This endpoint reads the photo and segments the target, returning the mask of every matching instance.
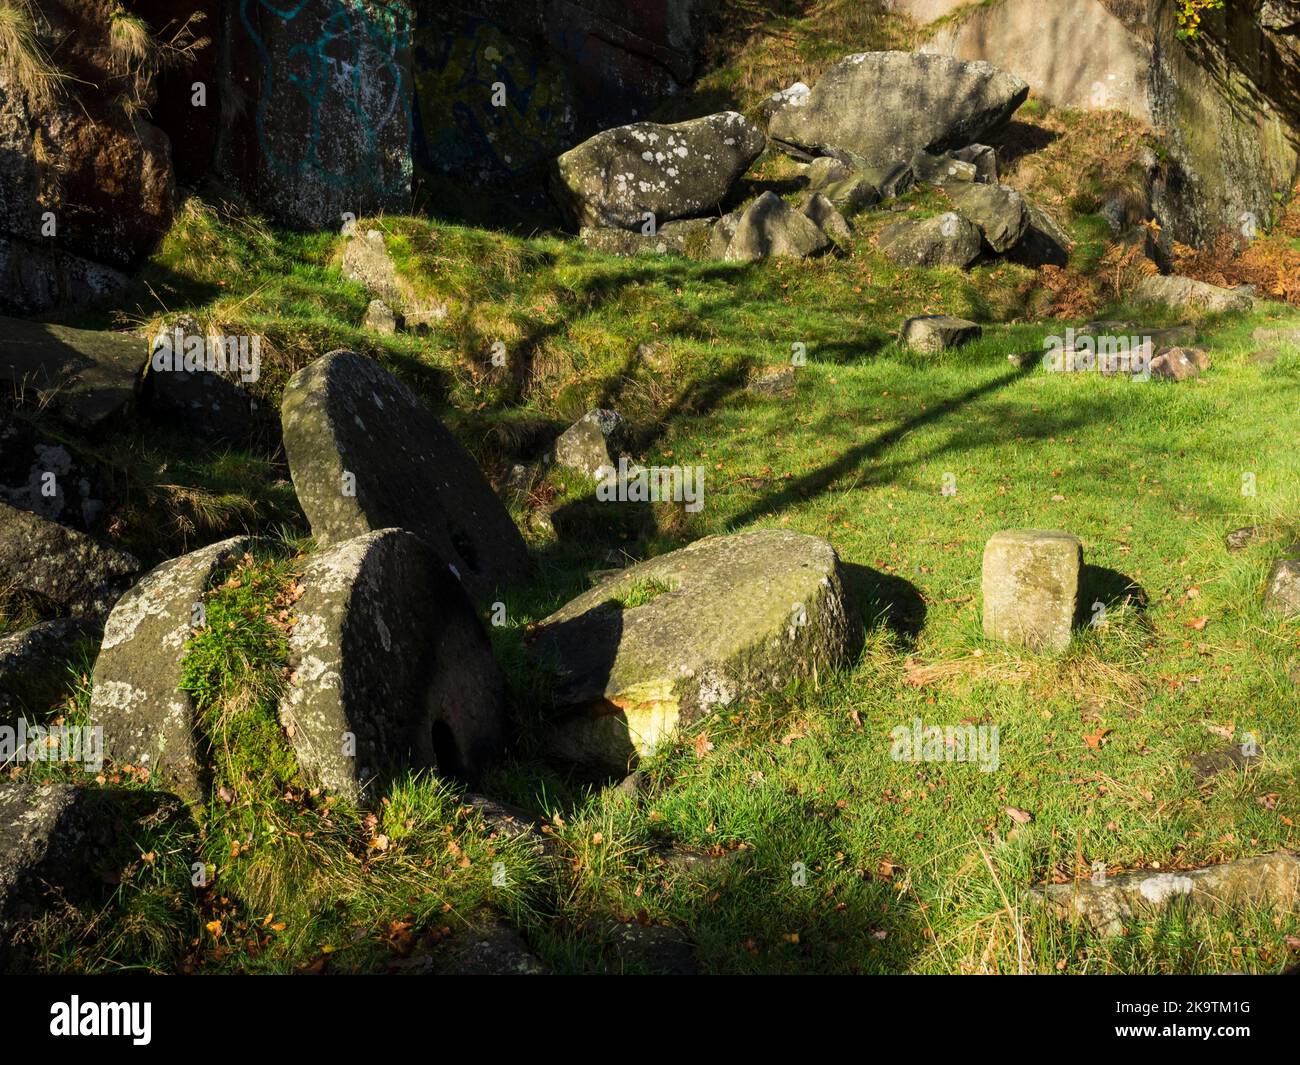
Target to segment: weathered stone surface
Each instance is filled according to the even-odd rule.
[[[885,228],[876,237],[877,247],[890,261],[902,266],[954,266],[965,269],[979,258],[982,250],[982,238],[978,227],[955,212],[948,212],[922,221],[902,220]]]
[[[852,178],[857,173],[851,165],[837,158],[829,156],[822,156],[814,160],[808,167],[808,189],[815,191],[823,190],[829,186]]]
[[[984,634],[989,638],[1012,645],[1045,651],[1062,651],[1068,646],[1078,607],[1083,548],[1080,539],[1062,531],[1022,530],[1002,530],[989,539],[984,552],[982,582]]]
[[[92,636],[94,626],[83,621],[72,619],[55,619],[0,636],[0,714],[15,714],[25,710],[38,713],[45,711],[65,693],[70,681],[69,664],[75,653],[79,642]]]
[[[966,320],[944,315],[930,315],[910,318],[904,323],[900,332],[900,343],[912,350],[928,354],[935,354],[946,349],[960,346],[982,336],[982,328],[977,324]]]
[[[609,227],[640,230],[649,212],[660,225],[671,220],[706,214],[724,200],[731,187],[764,148],[764,134],[737,112],[727,112],[668,126],[651,123],[637,123],[605,131],[558,157],[551,182],[557,200],[576,226]]]
[[[94,670],[91,706],[91,721],[104,729],[105,754],[115,762],[149,769],[188,801],[203,798],[205,756],[190,695],[180,690],[185,644],[192,630],[201,626],[203,597],[219,567],[247,551],[249,540],[236,537],[168,561],[150,571],[120,600],[109,615]]]
[[[741,217],[741,213],[737,211],[728,213],[722,216],[712,228],[707,253],[707,258],[715,260],[724,260],[726,252],[735,233]]]
[[[1225,535],[1225,545],[1230,552],[1235,552],[1243,550],[1261,536],[1261,530],[1256,526],[1249,526],[1232,530]]]
[[[1168,872],[1137,872],[1107,878],[1101,885],[1086,881],[1035,888],[1031,897],[1043,902],[1061,916],[1084,921],[1101,935],[1114,936],[1143,921],[1154,919],[1164,910],[1178,902],[1211,912],[1232,912],[1244,906],[1274,907],[1279,914],[1293,911],[1300,900],[1300,859],[1281,851],[1199,869]]]
[[[72,308],[102,300],[127,284],[127,275],[115,269],[61,249],[0,235],[0,312],[21,314],[37,314],[57,308]]]
[[[773,138],[819,154],[830,154],[827,148],[850,151],[868,164],[883,165],[910,158],[918,149],[936,153],[970,144],[1002,126],[1025,100],[1029,91],[1026,83],[983,62],[967,63],[944,56],[904,52],[874,52],[848,56],[822,75],[801,107],[785,107],[774,115],[768,131]]]
[[[287,224],[306,227],[341,226],[345,212],[358,216],[410,209],[412,163],[411,9],[393,0],[337,0],[305,0],[294,5],[244,4],[228,26],[226,62],[245,105],[229,114],[217,161],[221,174],[262,211]]]
[[[498,585],[528,578],[533,568],[519,531],[471,456],[410,389],[369,358],[339,350],[298,371],[286,386],[281,411],[285,450],[297,495],[319,546],[327,546],[380,528],[406,528],[420,536],[451,566],[473,596],[486,598]]]
[[[104,485],[107,478],[100,467],[71,452],[65,445],[41,433],[32,424],[0,412],[0,500],[20,509],[30,511],[44,518],[87,531],[96,523],[104,507]]]
[[[68,666],[80,641],[91,637],[96,628],[94,624],[71,618],[62,618],[40,623],[0,636],[0,714],[14,715],[23,710],[39,712],[49,709],[66,692],[71,679]],[[0,718],[0,723],[11,723]]]
[[[694,943],[685,932],[673,926],[615,921],[608,921],[605,926],[604,935],[608,951],[613,956],[605,971],[615,974],[630,972],[665,975],[695,975],[699,972]]]
[[[1254,299],[1248,294],[1188,278],[1174,275],[1154,275],[1143,279],[1137,286],[1134,295],[1141,301],[1182,309],[1192,309],[1210,312],[1249,311],[1254,305]]]
[[[1008,259],[1035,269],[1047,265],[1062,267],[1068,264],[1070,251],[1074,246],[1075,242],[1047,211],[1030,201],[1025,201],[1028,220],[1024,234],[1020,241],[1006,252]]]
[[[47,402],[52,413],[78,428],[94,431],[121,416],[132,406],[138,379],[149,357],[149,344],[132,336],[0,317],[0,382],[8,394],[18,396],[23,404],[36,406]]]
[[[741,698],[780,688],[791,680],[830,668],[852,651],[861,621],[848,603],[838,558],[830,544],[820,539],[783,530],[760,530],[702,539],[681,550],[632,567],[577,598],[540,623],[532,651],[556,671],[554,751],[575,762],[625,772],[630,762],[655,751],[675,730]],[[639,606],[624,607],[620,599],[640,591],[660,592]]]
[[[243,441],[253,434],[256,402],[246,386],[260,375],[260,337],[227,337],[205,331],[193,317],[187,316],[163,328],[153,342],[153,352],[142,384],[141,405],[153,418],[182,425],[203,437],[226,441]],[[201,353],[192,349],[202,343]]]
[[[1293,347],[1300,347],[1300,326],[1258,327],[1252,333],[1252,340],[1256,343],[1264,345],[1281,345]]]
[[[1158,354],[1150,362],[1150,372],[1152,377],[1176,381],[1182,381],[1196,378],[1211,365],[1209,355],[1204,349],[1187,347],[1174,347]]]
[[[395,335],[403,324],[401,318],[382,299],[373,299],[368,305],[366,314],[362,324],[364,328],[383,335]]]
[[[107,613],[132,581],[140,566],[135,557],[65,526],[0,502],[0,580],[64,613],[79,617],[97,617]]]
[[[370,229],[365,231],[353,230],[348,234],[342,257],[341,270],[343,276],[361,284],[375,297],[394,307],[402,307],[407,296],[398,276],[395,263],[387,252],[384,235],[380,230]]]
[[[1029,215],[1025,202],[1018,192],[1009,187],[982,183],[953,184],[946,190],[957,211],[978,227],[986,243],[997,253],[1006,252],[1021,240],[1029,226]]]
[[[373,778],[385,778],[407,769],[436,769],[445,776],[474,780],[499,753],[504,743],[504,680],[471,602],[435,552],[413,534],[400,529],[382,529],[339,543],[307,560],[298,581],[302,594],[295,606],[296,623],[290,636],[291,680],[280,707],[281,720],[303,770],[331,790],[358,801]]]
[[[583,227],[578,236],[584,245],[595,250],[624,257],[630,257],[640,254],[672,254],[694,258],[699,251],[708,246],[711,230],[715,223],[713,219],[686,219],[666,223],[658,228],[654,234],[615,228],[599,228]]]
[[[812,195],[802,209],[802,213],[836,244],[842,247],[846,246],[852,241],[852,230],[845,218],[829,199],[820,192]]]
[[[613,467],[621,449],[624,433],[623,419],[613,410],[597,409],[588,412],[557,438],[555,446],[555,460],[558,465],[579,471],[594,478],[601,469]]]
[[[953,153],[945,153],[938,155],[923,151],[919,151],[913,154],[910,164],[916,181],[943,187],[974,182],[978,176],[978,171],[973,163],[957,159]]]
[[[913,188],[916,182],[916,176],[909,162],[895,161],[877,165],[866,165],[861,170],[862,176],[877,190],[880,199],[885,200],[896,198]]]
[[[762,194],[744,211],[725,254],[726,261],[752,262],[774,257],[805,258],[827,250],[832,245],[829,237],[808,217],[795,211],[776,194],[770,191]]]
[[[1269,574],[1265,596],[1265,607],[1272,612],[1289,616],[1300,615],[1300,559],[1280,559],[1275,562]]]
[[[754,373],[747,385],[749,391],[756,394],[768,396],[787,397],[794,394],[796,387],[796,368],[788,363],[779,365],[763,367]]]
[[[457,934],[433,962],[433,972],[443,975],[546,975],[548,971],[544,964],[536,957],[518,932],[504,923],[497,923],[471,928]]]
[[[999,175],[999,163],[996,149],[988,145],[980,144],[971,144],[951,152],[952,157],[960,161],[970,163],[975,167],[977,180],[997,184]]]
[[[139,860],[139,850],[132,848],[129,841],[142,838],[145,822],[165,827],[184,816],[179,803],[164,793],[107,788],[79,788],[62,782],[40,785],[21,780],[0,784],[0,970],[10,972],[26,952],[14,933],[48,910],[66,903],[95,910],[105,902],[126,863]]]

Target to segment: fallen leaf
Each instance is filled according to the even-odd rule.
[[[1185,623],[1185,627],[1197,631],[1203,631],[1209,620],[1208,616],[1203,616],[1198,618],[1190,620]]]
[[[1013,807],[1007,807],[1005,811],[1017,824],[1027,824],[1033,820],[1032,815],[1026,811]]]

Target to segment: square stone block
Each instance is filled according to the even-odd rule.
[[[1083,556],[1081,540],[1067,532],[1047,530],[1002,530],[989,539],[983,558],[983,627],[985,636],[1008,644],[1046,651],[1063,651],[1068,645],[1078,605]]]

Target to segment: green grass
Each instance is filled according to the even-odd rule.
[[[213,744],[216,785],[192,844],[216,879],[179,911],[186,950],[144,950],[139,965],[209,971],[375,970],[436,949],[446,930],[494,912],[516,924],[549,965],[564,972],[619,968],[608,923],[633,918],[685,928],[708,972],[1139,972],[1278,971],[1295,962],[1285,939],[1300,932],[1295,914],[1168,915],[1108,941],[1044,915],[1025,900],[1031,885],[1088,874],[1095,860],[1112,870],[1181,868],[1300,845],[1300,758],[1293,721],[1300,646],[1296,627],[1258,608],[1266,568],[1300,528],[1300,461],[1294,447],[1300,352],[1286,349],[1273,367],[1250,362],[1252,329],[1290,312],[1271,304],[1248,316],[1201,323],[1215,365],[1201,380],[1175,385],[1013,368],[1005,359],[1065,330],[1038,275],[1008,263],[962,271],[893,268],[869,243],[894,212],[861,214],[851,256],[753,266],[655,258],[613,260],[546,232],[531,238],[410,218],[377,219],[415,290],[448,303],[448,319],[428,335],[381,338],[360,330],[368,294],[338,275],[339,237],[289,235],[194,205],[145,275],[168,310],[257,329],[273,339],[266,403],[305,359],[343,345],[380,358],[444,416],[492,473],[537,454],[558,430],[593,406],[612,406],[627,418],[638,462],[706,467],[703,511],[597,503],[588,480],[552,472],[514,506],[541,563],[541,580],[506,596],[506,626],[489,628],[508,677],[521,742],[484,788],[545,818],[551,856],[494,838],[447,786],[424,778],[398,784],[372,814],[343,808],[298,779],[272,712],[285,661],[276,605],[294,571],[292,551],[254,558],[237,588],[219,584],[208,599],[209,627],[192,642],[188,668]],[[839,674],[713,715],[643,767],[643,788],[633,796],[569,774],[541,759],[546,681],[527,663],[526,630],[619,559],[657,554],[701,536],[768,525],[825,536],[837,547],[868,630],[864,651]],[[1069,529],[1085,541],[1087,602],[1106,606],[1106,625],[1082,631],[1060,659],[1013,652],[983,640],[980,623],[980,552],[994,530],[1022,526]],[[207,456],[201,443],[178,440],[166,449],[178,485],[217,484],[224,469],[240,506],[215,515],[205,537],[279,523],[303,533],[277,454]],[[927,724],[998,726],[1000,766],[892,761],[890,731],[919,717]],[[905,316],[942,311],[981,321],[985,338],[957,352],[920,357],[894,341]],[[793,398],[760,397],[744,390],[750,368],[789,361],[798,344],[807,352]],[[1199,782],[1190,761],[1248,733],[1259,738],[1260,758]],[[1158,327],[1172,318],[1114,304],[1089,312]],[[896,206],[917,217],[943,209],[942,194],[918,190]],[[1250,523],[1269,536],[1231,555],[1222,535]],[[784,180],[779,160],[763,164],[739,195]],[[151,315],[137,288],[116,310],[139,321]],[[95,956],[137,965],[127,943]],[[508,367],[490,365],[494,340],[506,343]],[[495,862],[508,863],[508,887],[493,885]],[[628,605],[664,589],[633,588]]]

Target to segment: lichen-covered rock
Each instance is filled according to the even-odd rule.
[[[957,159],[955,155],[947,152],[938,155],[923,151],[919,151],[913,154],[910,164],[916,180],[941,187],[973,183],[978,178],[978,171],[973,163]]]
[[[829,148],[850,151],[870,165],[890,164],[921,150],[937,153],[971,144],[1003,125],[1027,97],[1029,88],[1024,82],[984,62],[965,62],[944,56],[905,52],[872,52],[847,56],[820,77],[801,106],[785,106],[773,116],[768,132],[775,139],[818,154],[830,154]]]
[[[134,399],[138,377],[149,357],[148,343],[128,335],[0,317],[0,383],[7,394],[18,397],[23,404],[35,406],[48,403],[51,412],[77,428],[95,432],[128,411]]]
[[[557,465],[579,471],[594,478],[600,470],[612,467],[621,449],[624,433],[623,419],[614,410],[596,409],[587,413],[557,438],[555,446],[555,461]]]
[[[362,285],[373,295],[392,306],[401,307],[406,296],[397,273],[396,265],[388,253],[383,232],[372,229],[363,232],[356,230],[347,235],[341,262],[341,271],[345,277]]]
[[[599,228],[583,227],[578,236],[585,247],[622,257],[632,257],[639,254],[671,254],[695,258],[709,243],[711,230],[715,223],[714,219],[685,219],[660,225],[653,234],[616,228]]]
[[[220,566],[243,555],[249,545],[247,538],[232,538],[168,561],[147,573],[115,606],[106,623],[93,675],[91,720],[104,730],[105,754],[115,762],[149,769],[188,801],[202,798],[204,753],[191,697],[180,689],[185,645],[193,629],[204,625],[203,599]]]
[[[0,412],[0,500],[48,519],[88,532],[104,510],[104,490],[108,475],[97,465],[87,460],[79,453],[75,455],[64,444],[44,435],[30,423]]]
[[[649,214],[660,225],[671,220],[706,214],[715,209],[765,146],[764,134],[737,112],[726,112],[667,126],[643,122],[606,130],[558,157],[551,182],[556,198],[576,226],[607,227],[640,230]]]
[[[1155,275],[1145,278],[1137,285],[1134,295],[1139,301],[1158,304],[1178,309],[1192,309],[1210,312],[1239,311],[1249,311],[1254,305],[1254,299],[1246,293],[1175,275]]]
[[[390,336],[395,335],[403,324],[400,316],[395,313],[389,305],[380,299],[372,299],[368,305],[366,314],[362,324],[364,328],[377,333]]]
[[[848,602],[839,560],[832,546],[821,539],[784,530],[760,530],[702,539],[685,548],[632,567],[567,604],[538,625],[532,651],[556,673],[552,744],[557,754],[578,763],[624,772],[630,762],[654,752],[673,732],[736,700],[781,688],[789,681],[834,667],[853,650],[861,622]]]
[[[741,213],[737,211],[725,214],[715,223],[711,230],[707,253],[707,258],[715,260],[724,260],[729,246],[739,224]]]
[[[972,182],[950,186],[947,192],[958,212],[977,226],[988,245],[996,253],[1006,252],[1021,240],[1029,226],[1029,214],[1024,200],[1016,190],[1006,186]]]
[[[996,149],[988,145],[980,144],[972,144],[955,150],[950,153],[953,158],[974,165],[976,173],[976,180],[994,183],[998,182],[999,163]]]
[[[1268,578],[1265,596],[1265,606],[1268,611],[1288,616],[1300,615],[1300,559],[1279,559],[1274,563]]]
[[[280,718],[303,770],[328,788],[358,801],[373,778],[386,778],[403,770],[433,768],[445,776],[474,780],[499,753],[504,743],[504,680],[470,600],[436,554],[415,535],[397,528],[368,533],[331,547],[307,560],[298,581],[302,593],[295,606],[296,622],[289,639],[291,679],[280,706]]]
[[[327,546],[382,528],[405,528],[417,534],[438,552],[474,597],[485,598],[499,585],[528,578],[533,569],[522,536],[473,459],[413,392],[370,358],[340,350],[315,361],[293,376],[284,390],[281,414],[285,450],[297,495],[319,546]]]
[[[22,779],[0,784],[0,971],[12,972],[19,963],[32,961],[18,934],[24,926],[52,908],[69,904],[95,911],[107,900],[127,863],[139,860],[140,850],[132,846],[151,824],[164,832],[185,817],[180,803],[164,793],[110,788],[81,788],[65,783],[36,784]]]
[[[95,627],[87,622],[70,619],[54,619],[0,636],[0,715],[12,715],[25,711],[38,714],[49,709],[66,691],[72,678],[69,667],[80,642],[90,637]],[[0,725],[11,722],[0,716]]]
[[[1027,224],[1023,237],[1005,254],[1013,261],[1036,269],[1048,265],[1062,267],[1068,264],[1070,251],[1076,243],[1060,224],[1044,209],[1030,201],[1025,201]]]
[[[72,308],[102,300],[126,285],[130,279],[120,271],[59,248],[0,235],[0,309],[6,313],[37,314],[57,308]]]
[[[846,162],[833,156],[822,156],[813,160],[807,171],[808,188],[813,191],[819,191],[837,183],[854,177],[857,172]]]
[[[727,261],[752,262],[774,257],[805,258],[821,253],[831,247],[831,240],[811,218],[794,210],[777,194],[769,191],[762,194],[743,212],[724,257]]]
[[[65,526],[0,502],[0,581],[65,613],[79,618],[94,618],[106,614],[132,581],[141,566],[135,557]]]
[[[904,220],[888,226],[876,236],[877,247],[890,261],[902,266],[954,266],[965,269],[979,258],[982,248],[982,239],[979,229],[972,223],[955,212],[946,213],[921,221]]]
[[[976,323],[946,315],[929,315],[910,318],[904,324],[900,332],[900,342],[912,350],[927,354],[936,354],[946,349],[956,347],[979,338],[982,334],[982,328]]]
[[[1152,377],[1176,381],[1190,380],[1199,377],[1202,372],[1210,367],[1210,359],[1205,349],[1189,347],[1174,347],[1162,352],[1152,359],[1149,368]]]
[[[1080,539],[1066,532],[1021,529],[1000,531],[990,538],[985,548],[982,573],[983,629],[987,637],[1004,643],[1044,651],[1062,651],[1068,646],[1078,608],[1083,555]]]
[[[1085,921],[1100,935],[1118,936],[1138,922],[1154,919],[1171,905],[1181,904],[1213,912],[1235,912],[1243,908],[1272,908],[1279,914],[1293,912],[1300,901],[1300,860],[1282,851],[1198,869],[1167,872],[1138,872],[1105,878],[1104,882],[1081,881],[1035,888],[1030,898],[1043,903],[1060,916]]]

